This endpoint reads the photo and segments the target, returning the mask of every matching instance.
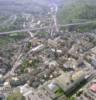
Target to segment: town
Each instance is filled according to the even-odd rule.
[[[57,4],[54,3],[47,7],[47,10],[42,14],[46,14],[44,16],[40,13],[34,13],[33,15],[25,13],[20,14],[19,17],[16,15],[12,16],[5,22],[1,25],[10,23],[12,24],[8,26],[6,30],[1,28],[0,33],[0,100],[96,100],[96,30],[95,21],[90,21],[92,20],[86,21],[82,21],[73,23],[63,24],[58,23],[58,19],[57,17],[59,9]],[[82,30],[87,28],[87,31]],[[92,30],[89,28],[92,27]],[[20,25],[19,23],[20,20]]]
[[[82,98],[85,100],[85,99],[90,100],[90,99],[95,100],[96,94],[94,93],[96,90],[95,91],[96,85],[96,81],[95,77],[96,73],[96,59],[95,61],[96,55],[96,38],[94,34],[95,33],[83,33],[71,32],[67,32],[62,34],[58,35],[53,39],[50,38],[50,36],[47,40],[43,35],[41,36],[38,35],[33,38],[29,39],[24,43],[24,41],[17,43],[17,45],[13,43],[8,44],[9,47],[1,48],[0,49],[0,65],[3,67],[0,67],[0,84],[2,93],[6,94],[10,94],[10,92],[15,91],[20,91],[26,98],[26,100],[31,100],[31,98],[35,98],[33,100],[37,98],[41,98],[40,100],[51,100],[67,100],[67,96],[68,98],[72,96],[78,100],[82,100]],[[12,55],[11,57],[8,55]],[[21,43],[23,42],[24,44]]]

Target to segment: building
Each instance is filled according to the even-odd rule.
[[[63,97],[64,99],[65,100],[67,100],[67,97],[71,96],[82,86],[84,86],[82,85],[86,83],[85,75],[84,72],[80,71],[78,72],[77,72],[71,76],[69,75],[71,74],[65,73],[58,77],[53,81],[51,81],[44,86],[44,87],[47,91],[50,97],[54,100],[64,100],[62,99]]]
[[[62,100],[62,98],[67,98],[64,94],[64,92],[57,84],[55,80],[51,82],[50,82],[47,84],[46,84],[44,88],[47,90],[48,94],[52,99],[53,100]],[[68,99],[63,99],[66,100]]]
[[[84,84],[85,84],[86,81],[84,72],[80,71],[78,72],[77,72],[70,77],[70,74],[69,76],[67,75],[62,75],[56,79],[56,82],[59,87],[62,88],[62,89],[67,96],[69,96],[76,92],[76,90],[77,90]]]
[[[91,49],[91,52],[94,54],[96,54],[96,47],[95,47]]]
[[[96,100],[96,79],[94,79],[86,85],[83,90],[85,91],[78,97],[77,96],[77,100]]]
[[[7,100],[4,94],[0,93],[0,100]]]
[[[95,93],[96,93],[96,83],[94,83],[90,86],[90,90]]]
[[[72,46],[70,50],[69,48],[68,54],[74,58],[77,59],[79,56],[78,50],[78,46],[79,45],[75,44],[73,45]]]
[[[76,60],[72,58],[68,58],[68,62],[67,60],[63,65],[63,68],[66,70],[75,70],[77,66],[77,61]]]

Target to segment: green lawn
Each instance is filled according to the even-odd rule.
[[[25,100],[25,97],[19,92],[15,92],[17,93],[12,93],[12,94],[8,96],[7,100]]]

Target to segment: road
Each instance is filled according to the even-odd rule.
[[[0,32],[1,37],[3,35],[7,35],[13,33],[26,32],[32,31],[45,29],[49,29],[50,28],[51,30],[51,27],[47,26],[39,28],[34,28],[24,29],[12,31],[4,32]],[[62,25],[58,25],[58,27],[65,27],[72,26],[81,25],[85,25],[93,23],[96,23],[96,21],[86,21],[88,22],[75,23]]]
[[[52,18],[50,27],[51,27],[50,31],[51,37],[53,37],[57,31],[58,32],[59,32],[59,28],[57,22],[57,18],[58,6],[57,5],[53,3],[52,6],[51,8],[50,6],[51,18]]]
[[[35,28],[31,29],[33,28],[29,29],[24,29],[12,31],[6,32],[0,32],[0,35],[7,35],[13,33],[26,32],[37,30],[46,29],[50,27],[44,27],[42,28]]]

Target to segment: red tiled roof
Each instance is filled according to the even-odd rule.
[[[96,83],[95,83],[91,85],[90,88],[91,91],[96,92]]]

